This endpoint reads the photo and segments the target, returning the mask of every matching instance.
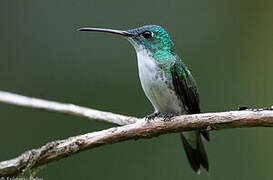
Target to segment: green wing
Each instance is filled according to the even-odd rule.
[[[182,61],[177,61],[171,66],[172,81],[176,94],[180,99],[183,104],[184,107],[188,114],[195,114],[200,113],[200,110],[199,95],[195,80],[194,79],[190,72],[187,68],[183,63]],[[200,132],[206,140],[210,140],[209,132],[207,131],[200,131]]]
[[[199,95],[198,92],[195,80],[194,81],[193,77],[190,72],[187,68],[183,63],[182,61],[177,61],[172,65],[171,69],[172,79],[173,84],[176,94],[182,102],[186,111],[190,114],[200,113]]]

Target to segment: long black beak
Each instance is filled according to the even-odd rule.
[[[130,37],[134,35],[133,34],[126,31],[118,30],[111,29],[99,28],[79,28],[78,31],[91,31],[104,32],[114,34],[121,35],[126,37]]]

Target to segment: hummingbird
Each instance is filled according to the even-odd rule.
[[[133,46],[137,54],[139,78],[140,78],[142,89],[154,108],[154,113],[151,114],[145,117],[149,121],[157,117],[162,117],[166,121],[177,115],[200,113],[199,93],[197,87],[196,82],[188,68],[180,57],[175,52],[174,44],[166,30],[160,26],[156,25],[148,25],[128,30],[118,30],[102,28],[91,28],[87,27],[78,29],[80,31],[93,31],[109,33],[119,35],[128,40]],[[203,139],[210,140],[209,132],[204,130],[199,131],[181,132],[180,136],[186,155],[191,167],[195,172],[200,173],[200,167],[202,166],[209,172],[209,164],[207,155],[203,143]]]

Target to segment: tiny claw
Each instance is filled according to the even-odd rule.
[[[175,114],[173,113],[167,113],[163,116],[163,120],[164,122],[171,121],[171,118],[175,116]]]
[[[163,116],[163,120],[164,122],[171,121],[173,117],[181,115],[183,113],[177,112],[173,113],[168,113]]]
[[[160,113],[159,112],[155,112],[151,114],[146,116],[145,119],[145,121],[149,123],[150,121],[155,119],[156,117],[160,115]]]

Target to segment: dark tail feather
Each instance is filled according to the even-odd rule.
[[[201,135],[208,141],[210,141],[210,136],[209,131],[200,131]]]
[[[209,170],[209,164],[208,160],[207,155],[204,148],[200,134],[200,132],[197,132],[196,141],[197,145],[195,150],[188,142],[182,133],[180,133],[180,135],[185,151],[189,162],[193,170],[198,173],[200,172],[200,165],[202,165],[208,172]]]

